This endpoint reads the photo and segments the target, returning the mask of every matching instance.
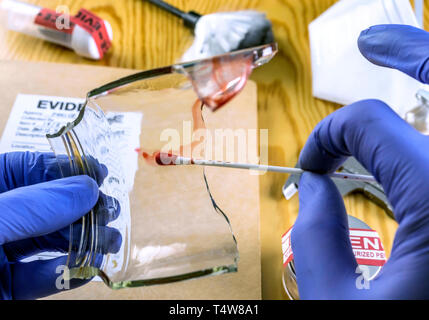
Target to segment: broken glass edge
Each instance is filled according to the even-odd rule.
[[[46,134],[46,138],[47,138],[51,147],[52,150],[53,148],[53,144],[48,140],[60,137],[71,130],[79,124],[82,120],[84,116],[85,112],[88,102],[89,99],[87,98],[83,106],[76,119],[73,121],[63,126],[58,132],[49,134],[50,133]]]
[[[216,276],[229,273],[236,272],[238,271],[237,264],[226,266],[214,267],[207,269],[173,276],[143,280],[123,281],[113,282],[106,276],[104,272],[97,268],[93,267],[89,267],[73,268],[69,270],[69,273],[64,275],[64,280],[69,281],[73,279],[81,279],[83,280],[99,276],[106,285],[113,290],[117,290],[127,288],[146,287],[158,285],[167,284],[212,276]]]

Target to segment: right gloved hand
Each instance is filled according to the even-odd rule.
[[[300,199],[299,215],[291,235],[299,292],[301,299],[429,299],[429,137],[424,136],[409,125],[381,101],[367,100],[345,107],[330,115],[317,126],[311,135],[300,156],[299,165],[304,169],[315,173],[305,173],[301,178],[299,195]],[[370,282],[369,290],[356,285],[360,275],[356,273],[357,265],[350,242],[347,215],[342,198],[333,181],[324,174],[334,172],[350,156],[355,156],[383,187],[392,206],[396,220],[399,224],[390,258],[376,278]],[[361,34],[359,46],[363,54],[371,61],[379,65],[396,68],[425,83],[429,83],[429,33],[407,26],[385,25],[372,27]]]

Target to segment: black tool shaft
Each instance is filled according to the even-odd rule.
[[[177,16],[178,17],[183,18],[183,17],[185,13],[179,9],[163,1],[159,0],[145,0],[169,12]]]
[[[193,30],[201,15],[193,11],[185,12],[161,0],[145,0],[157,6],[162,9],[167,11],[180,18],[184,21],[184,25],[189,28]]]

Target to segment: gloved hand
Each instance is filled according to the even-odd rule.
[[[302,168],[314,172],[304,174],[301,179],[299,194],[300,207],[299,215],[291,235],[299,291],[301,299],[429,299],[429,138],[416,131],[381,101],[369,100],[359,102],[343,108],[324,119],[313,131],[300,156],[299,163]],[[342,197],[331,179],[322,174],[336,171],[348,156],[355,156],[375,177],[382,185],[393,208],[396,220],[399,224],[390,258],[376,278],[369,283],[369,289],[357,289],[356,281],[361,275],[356,272],[357,265],[349,238],[347,216]],[[429,33],[409,26],[383,25],[364,30],[359,39],[359,48],[365,57],[379,65],[398,69],[423,82],[429,83]]]
[[[94,207],[99,199],[99,203],[111,203],[106,196],[100,192],[98,187],[107,175],[107,169],[96,161],[92,159],[92,166],[95,170],[96,181],[88,176],[76,176],[62,179],[58,163],[54,155],[50,153],[12,153],[0,155],[0,299],[34,299],[50,295],[61,291],[56,286],[56,280],[61,275],[57,267],[66,265],[67,256],[63,256],[50,260],[39,260],[27,263],[19,262],[25,258],[46,251],[67,253],[69,248],[69,225],[77,221]],[[105,226],[100,232],[108,240],[103,252],[115,252],[120,249],[121,237],[119,231]],[[104,225],[118,216],[118,209],[113,212],[110,207],[101,208],[100,212],[104,212]],[[60,158],[60,166],[65,176],[70,175],[68,161]],[[75,280],[70,280],[70,289],[75,288],[88,282],[89,280]]]

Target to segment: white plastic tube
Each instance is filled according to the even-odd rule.
[[[100,54],[95,41],[91,34],[78,25],[75,26],[72,33],[66,33],[39,25],[35,23],[36,17],[42,9],[41,7],[14,0],[3,0],[0,4],[0,23],[4,25],[7,29],[18,32],[54,43],[74,50],[77,54],[87,58],[98,60],[102,58]],[[113,37],[113,32],[110,24],[105,20],[103,20],[106,28],[107,34],[112,42]]]

